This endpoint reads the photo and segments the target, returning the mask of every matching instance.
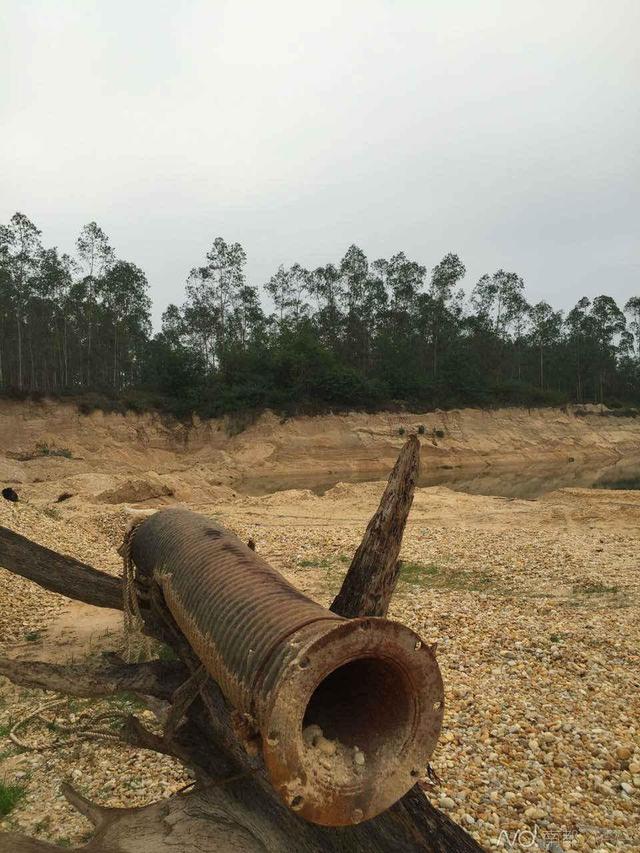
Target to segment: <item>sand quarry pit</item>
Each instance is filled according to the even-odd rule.
[[[404,440],[398,431],[424,425],[422,469],[461,472],[458,482],[418,488],[404,540],[402,575],[390,614],[437,644],[446,697],[445,725],[431,765],[440,781],[424,779],[426,794],[489,849],[509,849],[508,837],[527,829],[535,832],[539,849],[640,851],[640,567],[640,491],[582,488],[584,478],[633,467],[640,451],[640,419],[579,416],[561,411],[354,416],[287,421],[266,415],[244,432],[230,437],[224,423],[181,425],[145,416],[79,416],[70,406],[3,404],[0,414],[0,485],[15,487],[20,502],[0,501],[0,524],[117,575],[122,567],[116,551],[133,511],[180,504],[213,516],[244,539],[253,538],[260,553],[302,590],[325,605],[333,598],[385,484],[384,480]],[[90,701],[16,687],[0,677],[0,781],[23,786],[24,795],[0,825],[64,845],[79,844],[91,834],[90,824],[67,804],[59,790],[65,778],[90,799],[107,806],[137,806],[168,796],[191,781],[177,762],[101,739],[47,745],[86,715],[133,708],[151,722],[154,714],[131,695]],[[122,646],[121,615],[64,600],[0,569],[0,652],[11,657],[76,662]],[[561,465],[575,466],[574,479],[560,489],[550,474],[547,489],[535,499],[457,491],[481,469],[494,492],[504,471],[523,484]],[[310,485],[250,496],[242,483],[282,484],[288,477],[294,484],[305,478]],[[8,737],[13,724],[46,703],[41,719],[19,728],[20,748]],[[332,473],[347,469],[353,475],[331,486]]]

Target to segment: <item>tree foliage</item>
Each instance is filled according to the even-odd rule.
[[[351,245],[341,260],[312,269],[280,266],[264,285],[264,296],[245,279],[246,255],[241,245],[216,237],[205,257],[188,275],[183,298],[165,309],[160,330],[152,333],[147,279],[138,265],[118,258],[103,231],[94,221],[84,226],[77,240],[75,258],[42,246],[40,230],[25,216],[17,212],[0,231],[0,388],[6,393],[97,393],[170,409],[180,415],[196,411],[206,415],[270,406],[281,411],[355,407],[538,404],[567,402],[640,401],[640,296],[631,297],[622,310],[610,296],[584,297],[565,315],[544,301],[528,304],[523,280],[517,273],[500,269],[463,290],[465,267],[456,253],[449,253],[430,270],[402,253],[371,261],[359,247]]]

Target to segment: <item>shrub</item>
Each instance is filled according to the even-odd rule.
[[[406,431],[404,427],[400,427],[398,431],[398,433],[400,436],[404,436]]]
[[[72,452],[67,448],[60,448],[50,447],[46,442],[36,443],[36,455],[41,456],[72,458]]]
[[[38,631],[30,631],[25,634],[25,639],[30,642],[35,642],[41,640],[41,633]]]
[[[441,429],[435,429],[434,432],[435,436],[439,438],[444,438],[445,436],[445,431]]]
[[[421,425],[418,426],[418,434],[423,435],[425,434],[425,426],[421,424]]]
[[[26,786],[18,784],[6,784],[0,780],[0,818],[9,814],[17,804],[24,797],[26,790]]]

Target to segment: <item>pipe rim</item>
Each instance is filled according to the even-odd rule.
[[[273,785],[288,805],[307,820],[324,825],[349,825],[375,817],[403,796],[423,774],[439,737],[444,711],[444,690],[441,674],[433,652],[414,631],[399,623],[377,617],[367,617],[308,627],[289,639],[291,655],[270,697],[267,709],[261,720],[265,764]],[[377,705],[368,698],[364,717],[360,716],[360,724],[365,727],[372,749],[359,773],[357,767],[348,782],[342,781],[329,770],[317,771],[318,756],[305,743],[302,736],[303,724],[319,688],[325,691],[344,717],[345,702],[340,692],[335,699],[327,686],[329,678],[345,683],[346,697],[353,695],[358,679],[373,671],[372,687],[379,686],[385,701]],[[344,672],[353,663],[363,671]],[[346,724],[351,731],[358,714]],[[387,730],[379,720],[384,717],[387,721]]]

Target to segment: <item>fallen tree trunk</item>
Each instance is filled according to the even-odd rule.
[[[256,733],[242,730],[242,723],[228,706],[215,682],[203,675],[202,665],[156,590],[142,609],[146,632],[171,645],[182,662],[129,665],[110,659],[90,672],[44,664],[0,661],[0,671],[14,682],[81,695],[102,695],[111,688],[133,690],[165,701],[171,692],[171,712],[162,737],[146,731],[136,717],[129,718],[120,735],[129,744],[173,755],[193,769],[197,780],[192,790],[139,809],[106,809],[88,802],[68,786],[63,790],[68,799],[95,824],[95,834],[83,849],[95,853],[277,853],[291,849],[299,853],[419,853],[476,853],[481,849],[467,833],[431,805],[418,784],[383,814],[358,825],[326,828],[304,820],[282,802],[270,784],[253,742]],[[342,589],[331,608],[336,614],[352,616],[385,613],[397,578],[397,561],[402,533],[411,504],[418,462],[417,439],[410,439],[401,453],[378,510],[353,561]],[[0,564],[51,589],[50,572],[44,571],[43,558],[56,560],[56,591],[100,606],[123,607],[120,589],[116,600],[111,576],[85,566],[91,581],[83,581],[78,562],[55,554],[7,531],[0,531]],[[0,834],[0,853],[40,853],[60,848],[13,833]],[[27,566],[33,553],[39,558],[37,571]],[[188,672],[189,676],[181,688],[174,687]]]
[[[99,696],[108,696],[122,692],[130,692],[142,695],[150,695],[169,701],[174,693],[189,676],[188,669],[180,662],[164,662],[156,660],[138,664],[127,664],[116,655],[104,655],[101,663],[88,665],[76,664],[69,665],[0,658],[0,675],[23,686],[86,697]]]
[[[65,556],[38,544],[4,527],[0,527],[0,565],[12,572],[36,583],[49,591],[99,607],[122,609],[122,585],[119,579],[71,557]]]

